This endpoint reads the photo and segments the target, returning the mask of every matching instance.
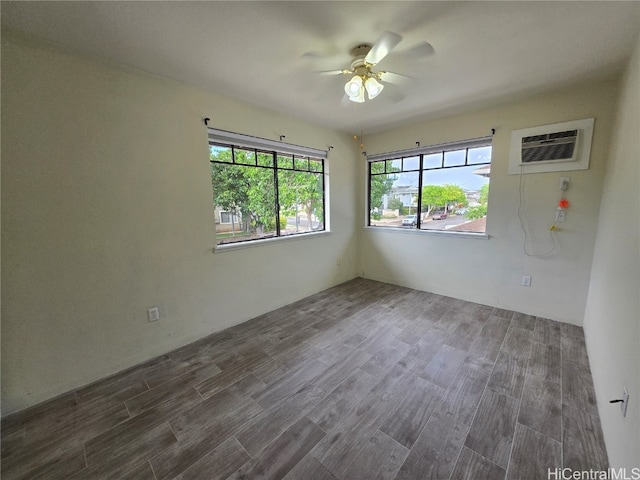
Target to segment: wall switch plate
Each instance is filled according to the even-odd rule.
[[[149,322],[153,322],[159,320],[160,318],[159,312],[159,308],[157,307],[153,307],[149,309],[148,310],[148,318]]]
[[[622,400],[624,400],[620,403],[620,407],[621,411],[623,417],[626,417],[627,408],[629,399],[629,395],[627,390],[625,387],[624,390]]]
[[[522,286],[530,287],[531,285],[531,277],[526,275],[522,277]]]
[[[560,190],[565,191],[569,188],[570,178],[571,177],[560,177]]]

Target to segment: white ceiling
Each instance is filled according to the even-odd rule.
[[[618,73],[629,57],[640,25],[640,2],[405,2],[335,1],[259,2],[123,1],[87,2],[1,2],[2,27],[65,45],[72,50],[127,65],[282,112],[349,133],[370,132],[390,128],[418,118],[432,118],[577,83],[610,78]],[[348,77],[318,75],[317,71],[349,68],[351,48],[362,43],[374,43],[384,30],[400,34],[404,40],[379,64],[379,68],[414,77],[400,85],[388,85],[378,98],[358,105],[344,100],[343,86]],[[417,59],[411,57],[411,48],[426,40],[435,48],[433,54]]]

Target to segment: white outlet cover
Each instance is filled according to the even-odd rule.
[[[627,407],[628,407],[629,395],[627,390],[625,387],[623,394],[623,402],[620,403],[621,412],[623,417],[626,417]]]
[[[148,316],[149,322],[153,322],[159,320],[160,318],[159,312],[159,308],[157,307],[153,307],[149,309],[148,310]]]

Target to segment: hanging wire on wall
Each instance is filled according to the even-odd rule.
[[[523,166],[520,167],[519,188],[519,195],[518,216],[524,237],[523,242],[523,252],[530,257],[547,257],[552,255],[559,251],[559,245],[555,235],[556,225],[555,221],[549,229],[549,233],[552,244],[551,248],[546,252],[538,254],[530,253],[527,249],[528,236],[525,224],[524,203],[524,199],[525,175],[523,171]]]

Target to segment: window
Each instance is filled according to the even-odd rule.
[[[239,223],[239,216],[231,212],[221,211],[219,213],[219,219],[220,217],[219,223],[228,224],[235,223]]]
[[[218,245],[315,232],[325,230],[325,166],[326,152],[263,139],[209,129],[209,148],[214,210],[216,219],[216,236]]]
[[[368,226],[455,232],[485,233],[491,162],[491,136],[475,139],[412,149],[406,151],[368,156]]]

